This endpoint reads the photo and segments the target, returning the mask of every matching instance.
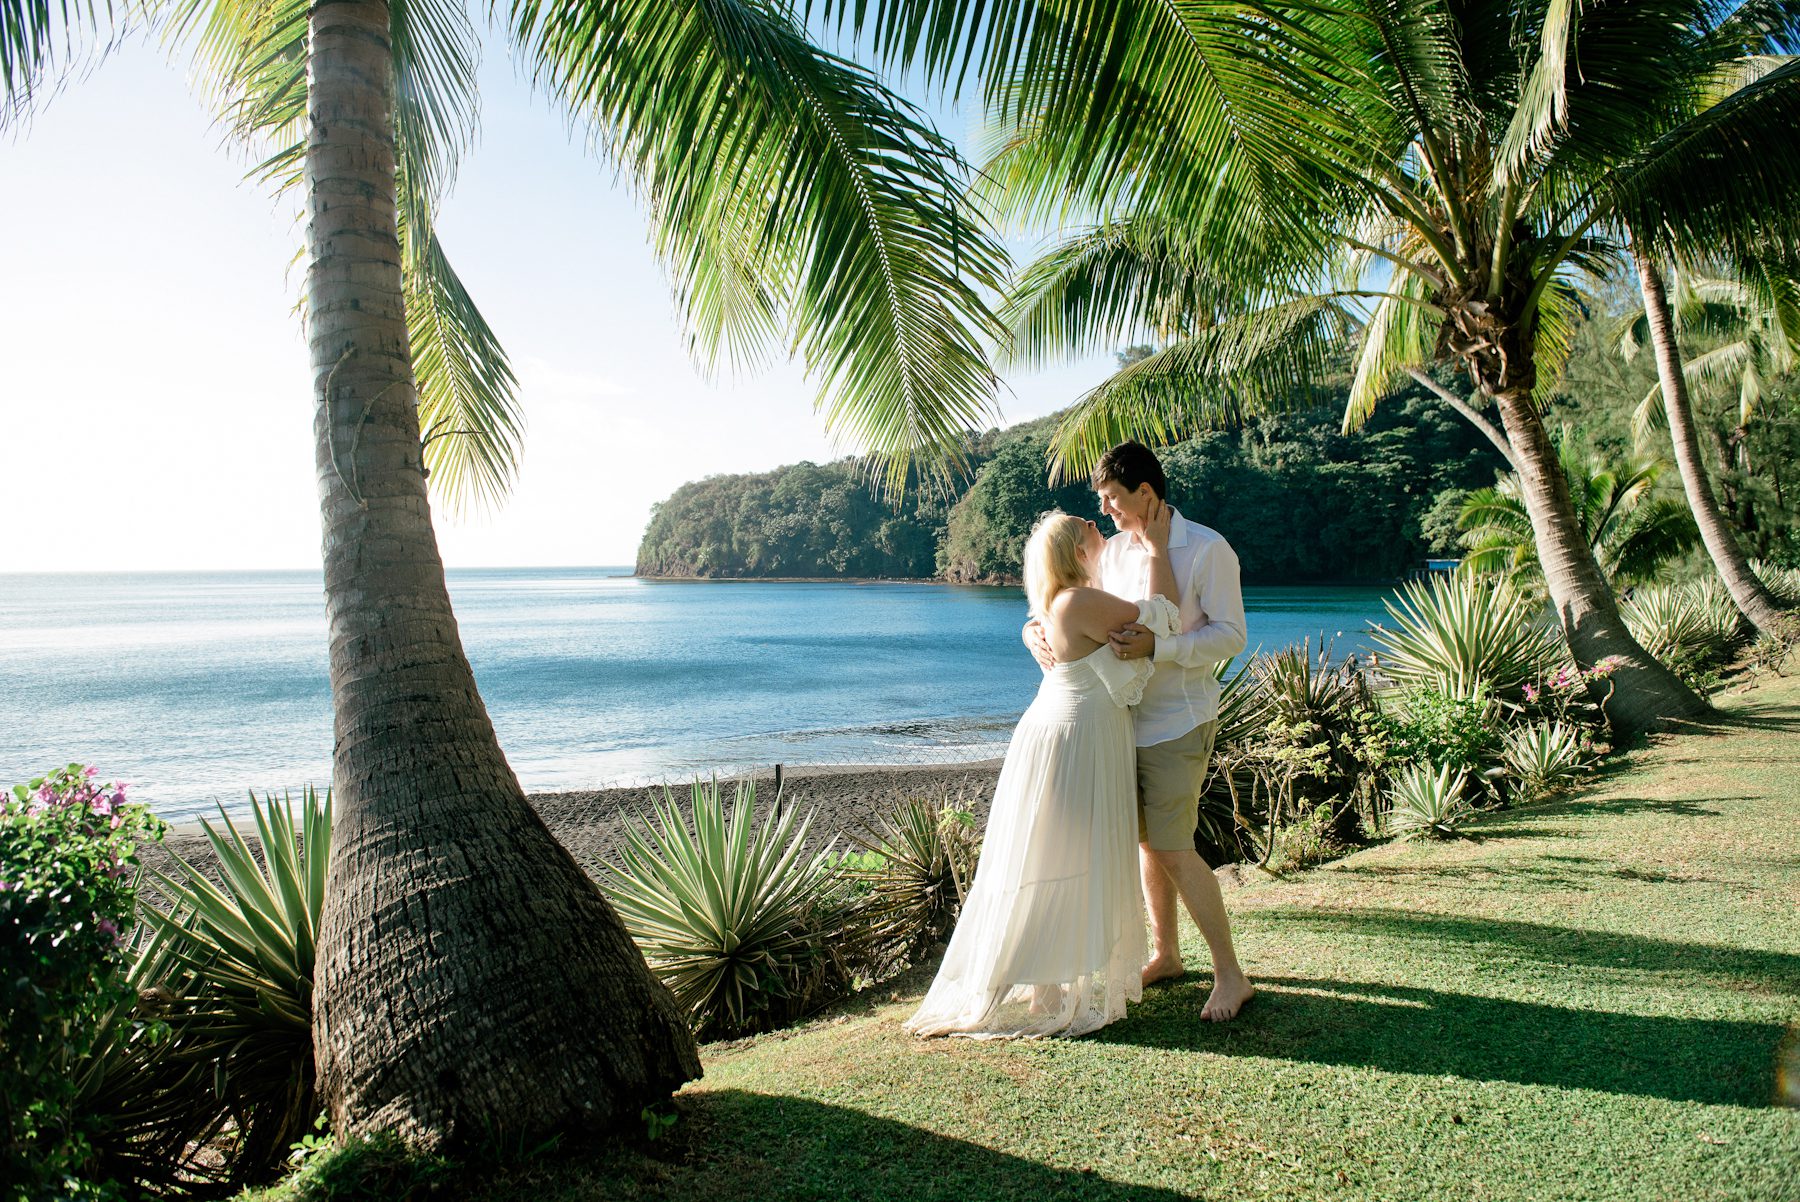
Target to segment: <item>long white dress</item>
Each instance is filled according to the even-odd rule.
[[[941,967],[920,1008],[904,1025],[915,1034],[1002,1038],[1083,1035],[1124,1016],[1126,1003],[1141,999],[1141,970],[1148,957],[1137,858],[1135,745],[1131,712],[1154,668],[1149,660],[1122,661],[1105,645],[1083,659],[1052,668],[1013,734],[996,788],[976,874]],[[1160,595],[1139,604],[1139,620],[1165,638],[1175,634],[1180,617],[1172,604]]]

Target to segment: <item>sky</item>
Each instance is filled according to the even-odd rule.
[[[320,561],[307,359],[295,305],[303,280],[298,194],[278,202],[254,182],[186,79],[185,69],[152,45],[128,42],[0,145],[0,572],[307,568]],[[438,221],[451,260],[511,355],[528,424],[520,475],[510,501],[494,513],[436,518],[444,559],[449,567],[629,564],[654,505],[686,480],[849,454],[825,438],[813,387],[791,363],[754,374],[704,378],[681,345],[679,320],[635,201],[517,76],[504,47],[490,43],[481,71],[482,132]],[[1106,375],[1112,359],[1102,356],[1032,374],[1002,370],[1001,425],[1026,420],[1065,406]],[[944,131],[968,142],[952,113]]]

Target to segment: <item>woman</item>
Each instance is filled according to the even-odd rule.
[[[1032,613],[1044,626],[1057,660],[1012,736],[990,813],[978,871],[937,976],[918,1012],[905,1025],[916,1034],[1003,1038],[1083,1035],[1123,1016],[1126,1002],[1141,998],[1140,974],[1147,952],[1137,865],[1135,754],[1131,711],[1153,669],[1149,659],[1121,661],[1110,648],[1109,632],[1139,621],[1166,638],[1177,632],[1178,612],[1169,598],[1178,594],[1167,552],[1171,511],[1159,504],[1144,534],[1151,547],[1153,598],[1136,605],[1093,587],[1105,541],[1094,523],[1052,511],[1039,520],[1025,548],[1025,582]]]

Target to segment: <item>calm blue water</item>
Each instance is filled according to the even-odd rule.
[[[1026,610],[1018,589],[900,584],[651,582],[630,578],[624,568],[458,570],[448,575],[465,645],[511,763],[529,792],[587,788],[772,764],[951,762],[997,756],[1037,685],[1038,673],[1017,638]],[[331,739],[323,601],[317,572],[0,576],[0,785],[21,781],[61,762],[88,761],[172,818],[210,810],[215,799],[237,809],[248,789],[275,790],[328,781]],[[1382,613],[1378,589],[1255,588],[1246,590],[1252,648],[1272,649],[1325,633],[1342,653],[1367,649],[1362,631]]]

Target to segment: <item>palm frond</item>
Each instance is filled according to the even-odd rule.
[[[1338,361],[1349,324],[1340,306],[1327,298],[1305,297],[1227,318],[1125,368],[1088,393],[1066,413],[1052,438],[1050,467],[1054,478],[1071,478],[1088,470],[1108,448],[1129,438],[1160,446],[1205,429],[1239,421],[1248,413],[1314,406],[1319,400],[1314,384]]]
[[[1674,129],[1602,177],[1601,196],[1612,217],[1670,250],[1682,245],[1708,246],[1738,257],[1754,259],[1770,244],[1793,245],[1800,237],[1800,214],[1790,200],[1800,188],[1800,150],[1790,132],[1800,125],[1800,62],[1795,60],[1756,80]]]
[[[1515,185],[1526,159],[1547,147],[1554,133],[1567,125],[1569,69],[1583,0],[1548,0],[1539,32],[1539,50],[1499,148],[1494,179],[1495,187]]]
[[[1379,401],[1389,394],[1408,368],[1424,367],[1435,358],[1437,333],[1442,320],[1427,305],[1430,283],[1415,275],[1402,273],[1392,281],[1393,293],[1380,297],[1369,322],[1360,335],[1355,373],[1346,401],[1343,423],[1346,432],[1358,429],[1372,416]]]
[[[746,295],[780,303],[781,324],[819,389],[828,431],[886,461],[888,485],[899,488],[915,455],[941,465],[958,461],[965,430],[985,423],[996,384],[980,346],[1002,332],[981,293],[999,288],[1005,256],[964,200],[965,169],[953,146],[866,71],[809,44],[786,10],[748,0],[712,4],[636,1],[610,6],[567,6],[524,0],[511,11],[512,31],[540,81],[568,103],[643,192],[682,299],[701,315],[693,343],[702,352],[742,336],[764,338],[774,323],[737,300]]]
[[[425,462],[434,491],[455,509],[496,504],[506,496],[516,475],[525,427],[517,396],[517,382],[506,353],[446,257],[421,193],[409,187],[402,189],[401,236],[406,293],[405,307],[418,395],[418,409]]]
[[[1126,220],[1079,231],[1030,264],[1012,290],[1000,315],[1011,332],[1011,354],[1016,361],[1038,365],[1057,353],[1083,354],[1144,340],[1146,335],[1158,342],[1169,342],[1189,331],[1212,324],[1224,311],[1246,307],[1246,290],[1229,287],[1212,268],[1202,250],[1161,223],[1150,220]]]

